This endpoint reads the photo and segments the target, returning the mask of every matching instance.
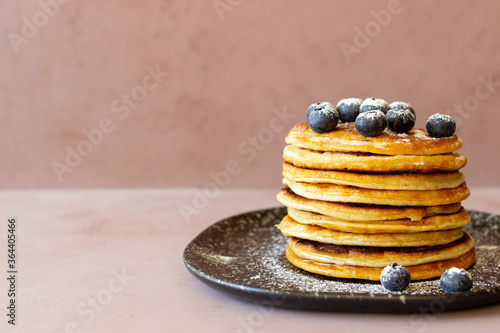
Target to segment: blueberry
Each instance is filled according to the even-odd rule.
[[[343,122],[354,122],[359,113],[359,109],[363,99],[357,98],[346,98],[348,99],[343,99],[338,102],[336,108],[339,114],[340,120]]]
[[[307,118],[310,128],[314,131],[318,133],[325,133],[333,130],[337,126],[339,119],[339,115],[331,103],[326,103],[314,108],[309,112],[309,116]]]
[[[459,269],[454,267],[445,271],[442,275],[440,279],[440,284],[442,289],[447,293],[461,292],[468,291],[472,288],[472,278],[469,272],[464,269]]]
[[[390,130],[397,133],[407,133],[414,127],[415,123],[415,117],[412,112],[408,109],[392,109],[386,114],[387,121],[387,125]]]
[[[359,113],[363,113],[372,110],[379,110],[386,114],[389,110],[390,109],[389,105],[385,100],[381,99],[371,98],[367,98],[362,102],[360,106]]]
[[[364,113],[359,114],[355,121],[355,126],[358,132],[364,136],[369,137],[377,136],[379,134],[386,128],[387,124],[386,115],[382,111],[376,110],[371,110],[373,111],[368,111]]]
[[[426,123],[426,127],[427,131],[431,137],[439,138],[444,137],[448,137],[452,136],[455,132],[456,128],[456,124],[454,120],[451,116],[438,113],[431,115],[428,119]]]
[[[308,119],[311,111],[316,108],[320,108],[325,105],[331,105],[332,109],[333,107],[333,105],[331,103],[327,102],[317,102],[319,103],[314,103],[309,106],[306,115],[306,119]]]
[[[386,266],[382,271],[380,276],[380,280],[384,288],[390,291],[401,291],[405,289],[409,284],[411,280],[411,276],[409,271],[405,267],[401,266],[396,263]]]
[[[411,111],[411,112],[415,117],[416,119],[416,115],[414,110],[411,104],[404,102],[398,101],[394,101],[396,102],[393,102],[389,105],[390,109],[407,109]]]

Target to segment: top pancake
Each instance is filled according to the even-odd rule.
[[[288,144],[304,148],[323,151],[360,152],[372,153],[386,155],[434,155],[450,153],[462,147],[462,141],[456,134],[450,137],[440,138],[431,138],[425,130],[415,128],[406,134],[398,134],[386,129],[382,133],[375,137],[366,137],[358,133],[355,127],[354,123],[342,123],[341,121],[333,131],[320,134],[312,131],[307,123],[295,125],[285,139]]]

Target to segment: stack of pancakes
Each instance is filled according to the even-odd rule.
[[[278,200],[288,208],[288,213],[277,226],[284,235],[290,237],[286,255],[291,264],[308,271],[335,277],[380,280],[380,273],[385,266],[395,263],[404,266],[410,271],[412,280],[428,279],[439,276],[450,267],[467,268],[473,264],[475,257],[474,240],[461,228],[471,220],[460,203],[470,195],[464,180],[464,175],[457,170],[466,165],[466,157],[453,152],[461,147],[463,141],[456,135],[444,138],[431,138],[426,131],[414,128],[408,134],[397,134],[386,129],[377,137],[364,137],[355,130],[354,123],[341,123],[331,132],[320,134],[313,132],[306,123],[293,127],[286,139],[287,145],[284,150],[283,181],[286,186],[277,196]]]

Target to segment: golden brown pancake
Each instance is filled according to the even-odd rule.
[[[455,241],[463,236],[463,232],[462,227],[448,230],[429,231],[413,233],[397,233],[373,234],[347,233],[324,228],[314,225],[303,224],[297,222],[287,215],[282,220],[277,227],[284,236],[300,238],[329,244],[359,246],[394,247],[405,247],[432,246],[446,244]]]
[[[376,281],[380,281],[380,274],[384,267],[374,267],[330,264],[319,263],[314,261],[300,258],[289,248],[287,248],[286,255],[289,261],[295,266],[310,272],[328,276],[340,278],[357,279],[362,279]],[[452,267],[462,268],[466,269],[474,263],[475,257],[475,248],[456,258],[439,261],[412,266],[405,266],[410,272],[412,280],[423,280],[441,276],[446,270]]]
[[[456,258],[468,252],[474,248],[474,241],[466,232],[462,237],[455,241],[444,245],[419,247],[381,247],[349,246],[328,244],[290,237],[289,242],[289,247],[299,258],[311,260],[319,263],[374,267],[384,267],[391,264],[396,263],[403,266],[412,266],[432,262]]]
[[[360,134],[355,127],[355,123],[339,123],[333,131],[320,134],[312,131],[307,123],[294,126],[286,138],[286,143],[304,148],[325,151],[356,152],[362,152],[387,155],[434,155],[450,153],[462,147],[462,141],[456,134],[450,137],[440,138],[431,138],[425,130],[414,128],[406,134],[398,134],[386,129],[380,134],[374,137],[366,137]]]
[[[383,233],[410,233],[427,231],[446,230],[453,229],[464,226],[470,222],[470,217],[462,207],[457,213],[436,215],[425,217],[420,221],[412,221],[409,219],[405,219],[370,221],[347,221],[338,219],[328,216],[306,211],[288,208],[288,215],[296,221],[303,224],[311,224],[333,230],[354,233],[366,233],[370,234]]]
[[[422,206],[418,207],[404,206],[372,205],[365,204],[343,203],[308,199],[296,194],[287,187],[278,193],[277,198],[278,201],[289,208],[313,212],[333,217],[337,219],[352,221],[394,220],[407,218],[413,221],[420,221],[423,217],[439,214],[447,214],[456,213],[461,207],[460,203],[436,206]]]
[[[285,146],[283,154],[283,159],[287,162],[296,166],[305,168],[325,170],[335,170],[357,172],[386,173],[387,172],[410,172],[425,173],[446,172],[455,171],[465,166],[467,161],[466,156],[453,153],[438,155],[400,155],[390,156],[365,153],[319,151],[301,148],[296,146]]]
[[[369,189],[358,187],[332,184],[322,183],[312,183],[296,182],[285,177],[282,182],[289,187],[295,193],[309,199],[338,202],[346,202],[370,204],[382,205],[405,206],[424,206],[445,205],[459,202],[466,199],[470,193],[465,183],[455,188],[434,190],[383,190]]]
[[[326,170],[321,170],[297,167],[284,161],[283,166],[283,176],[297,182],[318,183],[329,183],[375,189],[402,190],[432,190],[448,188],[454,188],[462,184],[465,180],[464,175],[458,171],[450,172],[428,173],[361,173]]]

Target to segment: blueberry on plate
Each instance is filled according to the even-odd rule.
[[[309,126],[314,132],[320,133],[324,133],[332,131],[337,125],[339,120],[339,116],[332,104],[328,103],[324,103],[312,109],[309,113],[307,118]]]
[[[401,266],[395,263],[387,266],[382,270],[380,277],[380,281],[384,288],[390,291],[402,291],[408,286],[411,281],[411,276],[409,271],[405,267]]]
[[[316,108],[320,108],[325,105],[331,105],[332,109],[333,107],[333,105],[331,103],[327,102],[317,102],[319,103],[314,103],[309,106],[306,115],[306,119],[308,119],[311,111]]]
[[[416,119],[413,113],[408,109],[392,109],[386,114],[387,122],[387,127],[392,131],[398,133],[407,133],[414,127]]]
[[[379,110],[386,114],[389,110],[390,109],[389,105],[385,100],[376,98],[367,98],[362,102],[360,106],[359,113],[362,113],[373,110]]]
[[[451,116],[438,113],[431,115],[428,119],[426,123],[426,129],[430,136],[435,138],[448,137],[452,136],[455,132],[456,128],[456,124],[454,120]]]
[[[472,288],[473,283],[472,282],[472,278],[469,272],[464,269],[460,269],[453,267],[443,273],[440,279],[440,283],[441,287],[445,293],[463,292],[468,291]]]
[[[377,136],[385,129],[387,125],[387,121],[386,116],[382,111],[376,110],[372,110],[359,114],[355,121],[355,126],[358,132],[364,136],[369,137]]]
[[[343,122],[354,122],[359,113],[360,106],[362,103],[362,99],[358,98],[346,98],[348,99],[343,99],[338,102],[336,108],[339,114],[340,120]]]
[[[416,117],[416,115],[414,109],[411,104],[404,102],[400,101],[396,101],[394,102],[393,102],[389,105],[390,109],[406,109],[410,110],[412,114]]]

